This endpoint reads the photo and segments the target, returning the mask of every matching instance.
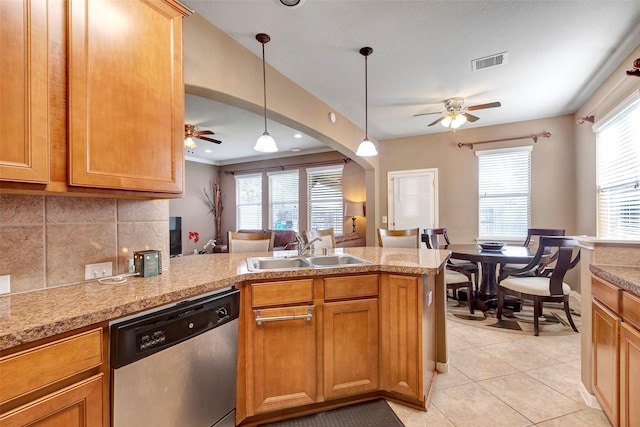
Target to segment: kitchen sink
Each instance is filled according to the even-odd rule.
[[[313,267],[328,267],[346,265],[365,264],[370,263],[370,261],[359,258],[349,254],[336,254],[334,255],[316,256],[312,256],[307,258],[310,263]]]
[[[305,258],[297,257],[288,258],[284,257],[263,257],[259,258],[247,258],[248,269],[251,271],[274,270],[287,269],[310,268],[310,263]]]
[[[328,255],[315,255],[299,257],[256,257],[246,259],[249,271],[286,270],[309,268],[319,268],[338,267],[350,265],[368,264],[370,261],[348,254],[332,254]]]

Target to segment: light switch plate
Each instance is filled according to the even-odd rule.
[[[4,275],[0,276],[0,294],[5,294],[10,292],[10,275]]]
[[[104,263],[89,264],[85,265],[85,280],[89,280],[112,276],[112,262],[102,262]]]

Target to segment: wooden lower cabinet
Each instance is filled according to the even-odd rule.
[[[250,402],[249,406],[251,414],[256,414],[309,404],[316,401],[316,372],[317,367],[316,342],[316,306],[295,306],[291,307],[254,310],[254,319],[255,324],[252,328],[251,346],[248,350],[251,355],[251,372],[249,378]],[[310,314],[309,321],[305,317]]]
[[[7,427],[31,426],[38,427],[94,427],[103,425],[103,374],[99,374],[86,380],[67,387],[0,416],[0,425]]]
[[[11,353],[0,352],[0,427],[24,426],[53,427],[96,427],[109,425],[109,385],[107,359],[107,338],[106,327],[98,327],[78,333],[74,333]]]
[[[619,386],[619,343],[618,339],[620,326],[620,318],[597,300],[592,301],[592,333],[593,355],[593,390],[605,413],[615,427],[619,424],[618,412]]]
[[[423,398],[422,393],[422,370],[420,345],[421,341],[421,320],[422,310],[420,294],[420,277],[392,274],[382,274],[381,279],[380,299],[381,303],[381,343],[382,385],[383,389],[388,391],[419,400]]]
[[[323,308],[324,358],[324,394],[326,399],[336,398],[378,390],[379,386],[379,356],[378,333],[378,298],[352,301],[329,302],[324,304]]]
[[[640,425],[640,331],[622,321],[620,329],[620,394],[619,398],[620,404],[620,426],[629,427]]]

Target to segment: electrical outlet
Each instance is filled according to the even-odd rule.
[[[104,263],[90,264],[85,265],[85,280],[89,280],[112,276],[112,262],[102,262]]]
[[[1,275],[0,278],[0,294],[5,294],[10,292],[10,275]]]
[[[387,216],[382,216],[382,223],[385,224],[387,223]]]

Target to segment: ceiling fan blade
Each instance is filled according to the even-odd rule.
[[[491,108],[500,107],[502,103],[498,102],[494,102],[490,103],[482,104],[472,106],[465,108],[469,111]]]
[[[221,144],[222,142],[222,141],[206,137],[202,136],[197,136],[197,138],[211,142],[218,144]]]
[[[442,114],[442,111],[437,111],[439,112],[430,112],[415,114],[412,116],[416,117],[425,115],[438,114]]]
[[[205,131],[196,131],[192,133],[197,136],[206,135],[213,135],[214,133],[214,132],[207,130],[203,130]]]
[[[442,121],[446,116],[441,116],[441,117],[428,125],[428,126],[432,126]]]
[[[479,117],[472,115],[468,113],[462,113],[467,119],[470,122],[474,122],[480,119],[479,118]]]

